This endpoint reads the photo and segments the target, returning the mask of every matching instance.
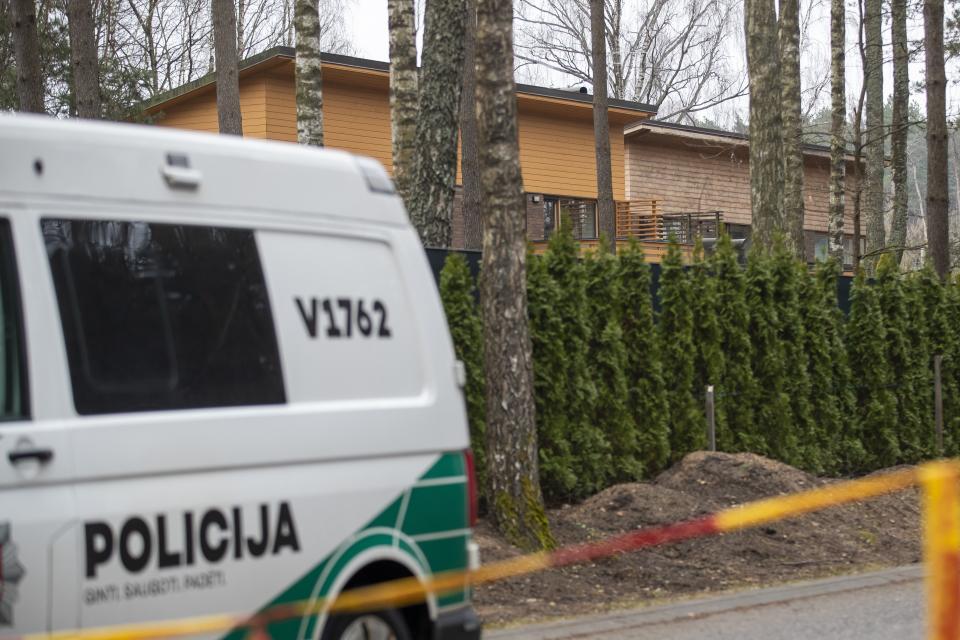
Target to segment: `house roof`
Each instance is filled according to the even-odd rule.
[[[707,143],[726,145],[749,146],[749,135],[741,133],[669,122],[650,120],[630,124],[625,127],[625,135],[627,139],[640,137],[652,133],[684,139],[697,140]],[[830,146],[807,143],[803,145],[804,155],[830,158]],[[849,161],[854,161],[854,155],[848,152],[845,158]]]
[[[593,95],[575,90],[557,89],[517,83],[516,87],[518,95],[552,102],[562,102],[592,107]],[[240,61],[239,66],[241,77],[290,62],[295,59],[295,47],[277,46]],[[145,103],[142,109],[146,112],[159,111],[161,106],[167,106],[215,83],[216,74],[211,72],[195,80],[158,95]],[[385,76],[389,75],[389,63],[375,60],[329,53],[322,53],[321,58],[324,64],[348,69],[352,68]],[[648,104],[611,98],[607,101],[611,112],[618,112],[625,116],[632,116],[638,119],[649,118],[656,114],[657,108]]]

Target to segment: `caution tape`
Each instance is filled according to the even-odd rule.
[[[541,552],[487,564],[475,570],[440,573],[426,580],[410,577],[345,591],[332,600],[322,598],[275,606],[258,614],[234,614],[201,616],[168,621],[15,636],[0,636],[0,640],[154,640],[228,631],[245,627],[260,637],[266,625],[283,620],[333,613],[367,611],[400,607],[423,602],[428,594],[441,595],[479,585],[553,568],[582,563],[663,544],[729,532],[902,490],[917,483],[919,474],[925,478],[932,473],[926,465],[917,469],[906,469],[788,495],[770,498],[725,509],[708,516],[678,523],[648,528],[612,537],[599,542],[576,545],[551,552]]]

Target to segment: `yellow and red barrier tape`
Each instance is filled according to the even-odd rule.
[[[919,479],[923,490],[923,529],[928,631],[928,637],[932,640],[957,640],[960,636],[960,484],[960,466],[955,462],[936,462],[920,468]]]
[[[438,574],[424,582],[412,577],[350,590],[339,594],[333,602],[323,599],[279,605],[258,614],[214,615],[151,623],[3,637],[0,640],[150,640],[229,631],[238,628],[261,630],[268,624],[282,620],[333,612],[373,610],[422,602],[428,593],[441,594],[462,590],[466,584],[478,585],[552,568],[581,563],[662,544],[738,530],[843,504],[863,500],[904,489],[915,484],[919,474],[927,473],[922,466],[920,470],[911,468],[840,483],[785,496],[779,496],[725,509],[708,516],[684,522],[649,528],[617,536],[595,543],[586,543],[549,552],[536,553],[489,564],[469,572],[461,571]]]

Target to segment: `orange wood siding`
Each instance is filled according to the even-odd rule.
[[[376,158],[392,173],[392,163],[389,99],[388,92],[375,87],[357,86],[336,80],[325,79],[323,90],[324,132],[325,144],[332,148],[342,149]],[[295,95],[292,75],[282,74],[269,74],[266,78],[267,93],[266,106],[268,115],[267,134],[268,139],[296,142],[297,137]]]
[[[522,94],[518,98],[521,166],[525,190],[529,192],[591,199],[596,197],[596,177],[591,106],[586,104]],[[392,174],[392,163],[388,79],[386,72],[324,64],[324,127],[327,146],[377,158]],[[241,103],[245,136],[296,142],[296,120],[293,63],[287,59],[262,70],[248,70],[241,78]],[[215,89],[212,85],[199,89],[194,95],[176,99],[163,109],[164,115],[159,121],[160,125],[213,132],[217,131]],[[613,109],[610,113],[612,174],[615,200],[623,200],[626,194],[623,125],[641,118],[642,114]],[[456,182],[460,183],[459,167]]]
[[[578,118],[563,117],[553,114],[544,114],[534,110],[524,110],[522,101],[519,116],[519,132],[520,160],[525,190],[528,192],[587,198],[596,198],[597,188],[592,117],[589,112]],[[611,121],[611,159],[614,199],[621,200],[625,198],[625,182],[623,124]]]
[[[219,129],[217,114],[215,89],[211,87],[197,95],[163,110],[163,117],[158,120],[158,125],[216,133]],[[240,87],[240,96],[243,130],[244,135],[255,138],[267,138],[266,84],[262,76],[241,78]]]
[[[629,167],[628,199],[657,199],[665,213],[721,210],[726,223],[750,225],[749,159],[744,145],[722,147],[686,139],[679,139],[664,135],[649,134],[627,140],[626,163]],[[827,158],[808,156],[805,163],[805,213],[804,228],[826,233],[829,208],[829,167]],[[848,206],[845,227],[852,230],[852,207]],[[846,202],[850,202],[853,179],[848,175]],[[852,173],[852,166],[848,166],[848,172]]]

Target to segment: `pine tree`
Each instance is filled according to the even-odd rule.
[[[779,335],[780,320],[776,300],[776,290],[771,260],[765,256],[762,249],[755,245],[749,255],[746,273],[749,316],[749,333],[753,341],[752,369],[754,377],[758,382],[754,406],[757,429],[762,436],[762,448],[754,452],[767,455],[789,463],[799,460],[799,448],[786,381],[787,371],[784,348]]]
[[[603,430],[611,450],[611,467],[608,482],[636,481],[643,476],[643,468],[637,456],[637,430],[628,408],[628,386],[625,373],[627,356],[621,327],[619,302],[621,291],[616,257],[604,249],[606,242],[600,241],[599,250],[590,254],[584,264],[587,276],[590,334],[588,356],[591,377],[597,388],[597,401],[594,406],[594,423]]]
[[[598,399],[596,386],[591,379],[587,356],[588,352],[589,326],[586,315],[588,311],[585,269],[578,256],[578,247],[569,230],[553,234],[544,259],[548,273],[558,287],[557,312],[563,327],[563,342],[565,349],[565,360],[563,368],[567,375],[567,385],[563,408],[569,421],[568,438],[575,457],[574,473],[577,479],[574,492],[570,497],[581,497],[593,494],[604,486],[610,467],[610,446],[599,426],[594,423],[594,406]]]
[[[660,297],[659,338],[663,359],[670,432],[671,459],[676,460],[693,451],[703,449],[706,443],[705,422],[702,408],[693,393],[695,350],[693,338],[692,290],[689,276],[684,268],[679,247],[675,241],[671,241],[662,265],[659,293]]]
[[[923,310],[922,329],[925,333],[927,350],[926,357],[928,370],[930,374],[925,401],[929,409],[929,423],[933,428],[933,357],[938,354],[942,355],[941,375],[944,410],[944,437],[945,455],[956,455],[960,450],[960,406],[958,372],[957,331],[951,320],[951,309],[955,308],[956,292],[953,286],[943,285],[931,265],[927,265],[912,277],[912,305]]]
[[[482,489],[486,487],[485,430],[485,396],[483,362],[482,326],[476,302],[475,285],[465,258],[460,254],[450,253],[446,260],[440,276],[440,295],[443,304],[457,359],[464,364],[466,371],[465,397],[471,444],[474,456],[478,485]]]
[[[689,271],[692,295],[693,325],[693,339],[695,348],[693,393],[695,398],[704,400],[707,385],[718,386],[720,381],[725,378],[722,338],[717,313],[718,284],[710,270],[710,265],[705,261],[702,240],[698,237],[695,242],[692,264]],[[724,412],[715,404],[715,428],[718,434],[727,432]]]
[[[637,430],[637,456],[647,477],[663,469],[669,458],[668,407],[666,401],[661,355],[654,320],[649,266],[645,262],[643,253],[635,238],[619,255],[620,308],[623,339],[626,349],[625,374],[628,386],[627,405]]]
[[[943,386],[944,420],[944,430],[948,434],[945,439],[947,454],[953,456],[960,454],[960,323],[960,290],[955,279],[948,279],[944,284],[944,307],[945,325],[949,332],[946,336],[944,347],[945,354],[941,373]],[[932,390],[932,376],[927,383]]]
[[[842,443],[846,435],[845,420],[852,418],[853,397],[849,387],[850,381],[842,335],[842,313],[837,306],[836,286],[837,262],[833,260],[818,263],[814,278],[804,278],[801,295],[804,327],[804,350],[807,356],[810,387],[811,416],[816,428],[817,440],[810,444],[818,450],[822,471],[834,473],[846,467],[841,453],[844,449]],[[859,438],[854,435],[851,456],[862,458],[857,453]]]
[[[559,288],[549,274],[543,257],[529,255],[527,276],[528,310],[534,369],[534,396],[536,407],[541,485],[545,498],[551,502],[559,502],[576,494],[578,478],[575,471],[577,464],[568,439],[572,427],[567,411],[568,372],[564,325],[558,313],[560,294]]]
[[[764,451],[762,435],[758,432],[754,416],[754,405],[757,389],[751,366],[753,355],[753,347],[749,329],[749,312],[746,296],[746,278],[730,236],[724,232],[720,238],[710,266],[716,280],[716,313],[725,365],[725,376],[716,383],[716,407],[718,418],[722,415],[724,427],[717,430],[718,448],[724,451]]]
[[[914,401],[922,434],[921,441],[927,456],[936,455],[936,441],[934,415],[933,370],[933,359],[930,342],[925,295],[922,271],[908,274],[901,279],[901,287],[904,295],[907,318],[907,337],[911,365],[917,376],[914,390],[915,396]],[[935,287],[940,283],[932,282]]]
[[[799,448],[799,457],[785,461],[815,473],[823,471],[819,450],[819,442],[823,439],[818,432],[818,426],[813,420],[810,398],[809,363],[805,345],[805,330],[800,303],[803,281],[810,277],[806,267],[779,239],[774,251],[771,265],[774,285],[774,302],[777,308],[777,329],[786,365],[784,380],[784,389],[789,396],[792,418],[791,423]]]
[[[891,389],[892,376],[885,353],[886,336],[877,293],[873,285],[867,283],[863,271],[859,269],[851,291],[851,310],[848,322],[846,338],[852,376],[857,390],[857,410],[862,426],[863,444],[868,456],[868,465],[874,468],[894,465],[900,457],[899,443],[896,433],[897,408],[896,399]]]
[[[917,463],[929,453],[929,442],[924,442],[919,392],[928,367],[925,357],[919,364],[923,372],[916,370],[917,359],[909,335],[909,317],[904,289],[899,277],[897,265],[891,254],[886,254],[880,260],[877,271],[877,290],[884,326],[886,359],[890,368],[892,389],[897,403],[896,423],[899,449],[901,456],[898,462]]]
[[[835,322],[825,325],[832,329],[828,335],[836,397],[842,420],[837,456],[838,472],[851,473],[866,468],[867,455],[863,442],[863,426],[858,414],[856,390],[847,350],[846,339],[846,317],[837,304],[836,272],[828,274],[825,270],[820,273],[821,286],[825,289],[832,305],[831,310]]]

